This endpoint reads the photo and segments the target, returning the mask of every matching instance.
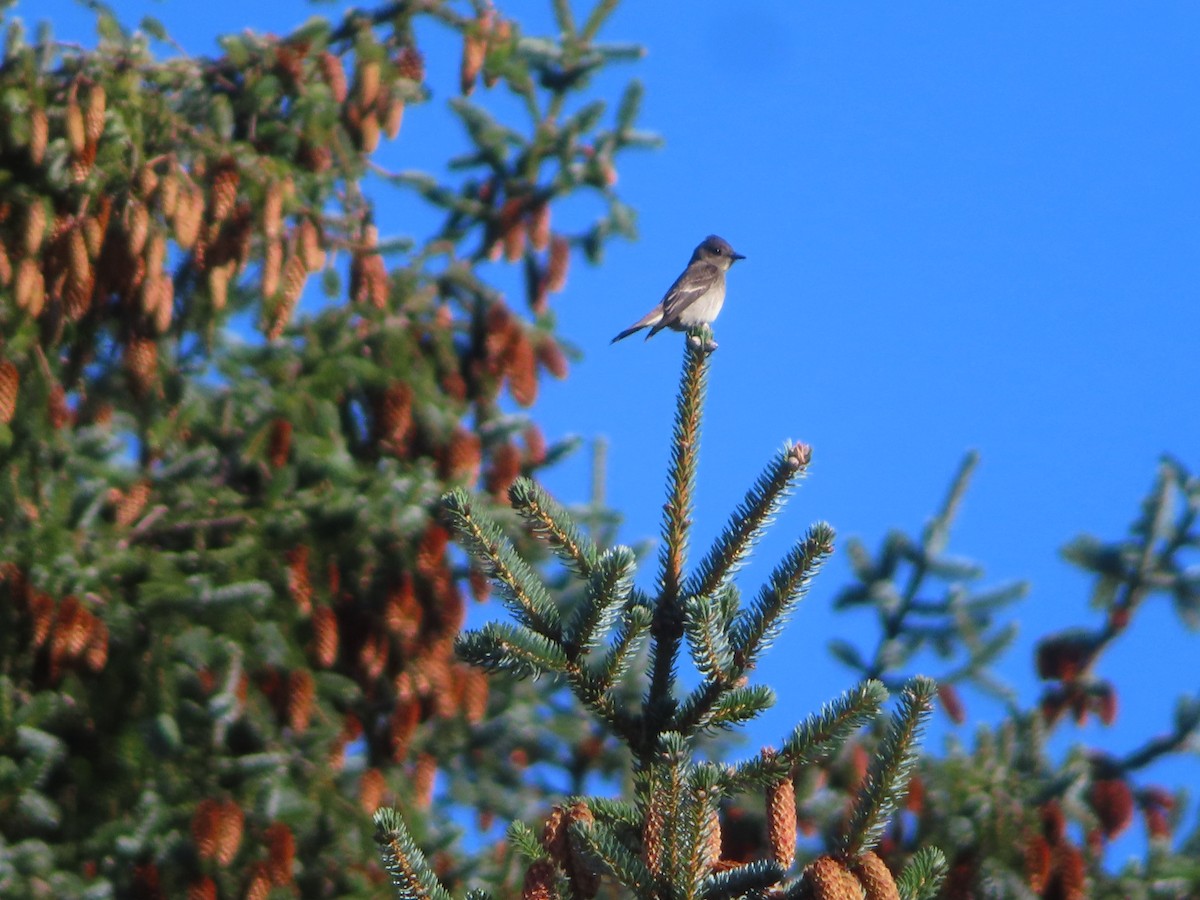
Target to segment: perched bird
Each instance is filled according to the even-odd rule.
[[[710,235],[696,247],[686,268],[664,296],[663,301],[636,323],[613,338],[613,343],[649,326],[648,339],[664,328],[685,332],[700,325],[710,325],[719,314],[725,298],[726,286],[726,273],[735,261],[746,258],[741,254],[736,253],[726,241],[715,235]]]

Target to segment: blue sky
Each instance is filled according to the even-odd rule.
[[[983,457],[950,547],[985,564],[990,584],[1029,578],[1031,596],[1013,611],[1022,634],[1000,671],[1030,703],[1038,694],[1029,651],[1039,635],[1072,624],[1096,624],[1087,611],[1088,582],[1058,559],[1058,548],[1078,533],[1123,537],[1164,451],[1200,471],[1200,112],[1194,96],[1200,80],[1200,6],[1190,2],[1017,4],[643,3],[626,0],[603,36],[646,44],[648,56],[596,85],[611,96],[634,74],[647,85],[641,123],[667,139],[663,150],[626,155],[618,189],[638,211],[640,240],[613,244],[601,269],[575,264],[567,291],[554,301],[562,332],[585,353],[566,383],[545,385],[535,413],[551,435],[605,436],[609,442],[608,500],[626,515],[625,540],[657,535],[682,339],[670,333],[609,347],[609,338],[656,303],[704,234],[716,231],[749,258],[733,270],[710,380],[693,545],[699,555],[775,450],[789,437],[815,446],[811,473],[743,579],[748,594],[809,523],[821,518],[874,547],[891,526],[916,533],[939,502],[964,451],[977,448]],[[1117,726],[1062,731],[1120,753],[1167,727],[1176,695],[1195,685],[1198,635],[1186,634],[1162,601],[1155,601],[1101,665],[1123,700]],[[841,558],[824,572],[760,675],[780,693],[780,705],[753,729],[754,743],[777,740],[795,721],[846,687],[846,673],[823,649],[831,635],[876,637],[863,620],[831,616],[829,602],[848,576]],[[281,2],[128,3],[114,4],[127,22],[152,13],[192,53],[212,52],[214,35],[246,27],[283,33],[323,7]],[[457,48],[432,32],[426,46],[435,101],[411,111],[385,163],[432,167],[465,144],[444,108],[457,68]],[[18,5],[18,15],[54,18],[60,36],[89,39],[89,15],[65,0]],[[582,456],[551,475],[550,486],[566,501],[585,497],[588,462]],[[501,3],[533,32],[550,30],[549,2]],[[1150,771],[1146,779],[1200,787],[1195,758]],[[375,196],[397,231],[408,226],[405,202],[384,190]],[[995,709],[967,695],[971,711],[994,716]]]

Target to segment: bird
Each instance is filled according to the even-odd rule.
[[[726,291],[726,273],[733,263],[747,257],[734,251],[728,242],[716,235],[709,235],[696,247],[686,268],[666,293],[662,301],[642,318],[612,339],[613,344],[649,326],[646,340],[665,328],[686,332],[701,325],[709,325],[715,320],[723,305]]]

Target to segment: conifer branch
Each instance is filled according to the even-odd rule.
[[[707,597],[690,596],[684,604],[684,619],[685,631],[692,657],[698,671],[710,681],[724,683],[733,666],[734,656],[725,628],[726,624],[716,603]]]
[[[389,874],[399,900],[451,900],[451,896],[439,882],[422,853],[413,841],[400,815],[395,809],[384,807],[375,812],[374,821],[376,826],[375,839],[379,847],[385,868]]]
[[[641,735],[641,717],[630,713],[607,692],[609,687],[589,670],[575,663],[567,663],[566,673],[573,691],[579,700],[605,722],[619,736],[631,744]]]
[[[780,755],[794,767],[808,765],[821,761],[831,755],[852,735],[876,716],[888,697],[888,690],[879,681],[867,681],[861,683],[830,703],[824,705],[818,713],[811,715],[784,740]]]
[[[686,790],[689,749],[684,738],[677,733],[669,732],[660,736],[656,752],[650,764],[648,773],[641,785],[643,791],[640,799],[644,809],[642,837],[642,856],[657,885],[667,884],[675,868],[675,852],[677,848],[677,831],[680,825],[679,814]]]
[[[782,627],[789,612],[803,596],[813,575],[832,550],[833,531],[826,523],[819,523],[811,528],[807,536],[794,547],[761,590],[753,606],[741,612],[730,626],[728,643],[732,654],[732,664],[726,668],[722,678],[709,678],[699,686],[678,706],[671,729],[689,735],[712,720],[714,704],[718,703],[727,684],[734,683],[756,664],[758,654],[768,646]]]
[[[734,623],[732,640],[739,668],[744,672],[753,667],[759,652],[771,643],[783,624],[786,616],[807,590],[810,581],[826,558],[832,553],[834,532],[827,523],[819,523],[811,527],[804,539],[797,543],[775,570],[760,592],[753,606],[742,612]]]
[[[524,626],[493,622],[479,630],[462,632],[455,641],[456,652],[466,662],[492,672],[507,672],[519,678],[536,677],[549,673],[566,674],[571,666],[561,647]]]
[[[776,697],[774,690],[766,685],[749,685],[725,690],[717,700],[710,705],[707,716],[698,722],[698,728],[717,728],[728,729],[754,718],[774,705]]]
[[[505,833],[506,840],[513,850],[527,862],[532,862],[549,857],[543,845],[540,837],[524,822],[515,818],[509,825]]]
[[[577,529],[568,512],[531,478],[521,477],[516,480],[509,490],[509,497],[513,506],[525,521],[532,532],[550,545],[559,557],[568,567],[582,578],[588,578],[600,554],[593,542]]]
[[[773,755],[758,755],[738,766],[729,776],[730,790],[742,791],[771,782],[798,768],[820,762],[834,754],[855,732],[872,720],[888,697],[887,689],[878,680],[861,683],[826,705],[797,726],[783,742],[781,750]]]
[[[952,480],[949,490],[940,510],[927,525],[923,533],[923,543],[926,553],[930,557],[938,556],[945,549],[949,536],[949,531],[964,497],[974,471],[978,465],[980,457],[977,451],[969,451],[964,457]]]
[[[559,30],[566,36],[574,37],[577,29],[569,0],[553,0],[553,6],[556,20]]]
[[[930,712],[937,688],[935,680],[919,676],[912,679],[901,694],[900,705],[893,716],[886,735],[877,750],[865,782],[855,802],[846,831],[840,842],[840,856],[852,860],[877,843],[888,821],[907,793],[909,777],[917,755],[917,739]]]
[[[791,486],[805,471],[811,459],[811,448],[803,444],[789,444],[760,476],[730,517],[730,521],[694,574],[688,581],[683,593],[690,596],[704,596],[716,593],[740,567],[789,495]]]
[[[523,625],[557,643],[562,641],[562,628],[559,614],[548,592],[534,571],[520,556],[495,524],[475,511],[466,492],[457,488],[443,496],[442,505],[449,523],[471,554],[484,565],[486,573],[500,584],[505,605]]]
[[[570,621],[566,625],[564,642],[571,657],[575,658],[592,650],[609,630],[623,603],[630,594],[636,560],[632,551],[626,547],[616,547],[604,553],[591,569],[586,590]]]
[[[590,41],[594,38],[605,21],[613,12],[617,5],[616,0],[598,0],[580,32],[581,38],[585,41]]]
[[[660,589],[652,632],[654,640],[653,665],[649,695],[647,714],[648,721],[663,721],[662,712],[670,709],[679,644],[683,634],[683,618],[680,600],[688,535],[690,530],[692,505],[699,444],[699,436],[708,367],[703,341],[690,339],[685,342],[685,356],[678,397],[673,436],[673,447],[668,478],[668,498],[664,506],[663,545],[661,556]]]
[[[849,541],[849,554],[858,583],[841,591],[833,604],[838,609],[860,606],[874,606],[881,631],[869,656],[847,641],[830,641],[830,652],[863,678],[878,679],[894,689],[902,685],[904,667],[918,653],[931,648],[943,660],[962,653],[950,670],[938,674],[938,680],[947,687],[967,679],[984,691],[1012,700],[1010,693],[988,671],[989,664],[1012,642],[1013,628],[995,624],[998,610],[1024,596],[1028,586],[1020,581],[976,593],[972,591],[969,583],[982,577],[984,568],[973,562],[944,555],[950,530],[978,462],[978,454],[968,453],[961,462],[941,507],[925,527],[919,541],[895,530],[889,534],[875,560],[857,539]],[[930,597],[930,579],[938,579],[946,584],[941,597]]]
[[[679,826],[676,831],[675,869],[672,883],[679,886],[690,885],[694,888],[685,892],[685,896],[695,896],[709,869],[709,857],[716,820],[713,815],[719,798],[720,773],[714,766],[701,764],[688,771],[688,785],[678,817]]]
[[[784,870],[773,860],[761,860],[709,875],[701,884],[698,896],[701,900],[727,900],[731,898],[760,896],[768,889],[778,884],[784,875]]]
[[[619,830],[631,831],[640,828],[642,823],[641,813],[635,804],[627,801],[614,798],[600,797],[588,797],[587,802],[597,820],[604,822]]]
[[[649,896],[655,878],[647,865],[625,846],[610,827],[599,821],[590,823],[574,822],[570,825],[571,833],[588,855],[596,861],[614,877],[634,896]]]
[[[1115,767],[1122,772],[1133,772],[1148,766],[1163,756],[1179,752],[1188,746],[1196,743],[1196,739],[1200,734],[1200,694],[1179,697],[1176,706],[1172,732],[1148,739],[1143,745],[1131,751],[1114,763]]]
[[[897,887],[902,900],[928,900],[937,894],[948,873],[948,863],[942,851],[935,847],[922,847],[911,857],[897,880]]]
[[[650,628],[653,615],[649,607],[641,604],[636,604],[629,607],[622,617],[612,641],[604,654],[592,668],[600,685],[607,691],[624,676]]]

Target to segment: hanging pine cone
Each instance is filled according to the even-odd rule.
[[[20,378],[19,372],[12,362],[6,360],[0,363],[0,423],[10,424],[14,416],[19,392]]]
[[[61,384],[55,383],[51,389],[47,402],[48,415],[51,425],[55,430],[59,430],[72,421],[72,412],[67,402],[65,390]]]
[[[405,382],[394,382],[387,387],[376,404],[376,415],[375,424],[376,438],[385,449],[394,453],[403,453],[406,448],[412,421],[411,415],[413,394],[412,390]]]
[[[570,249],[569,244],[563,236],[555,234],[550,238],[549,255],[546,277],[547,290],[552,293],[559,293],[565,288],[570,258]]]
[[[193,843],[200,859],[211,859],[215,857],[217,852],[217,826],[221,813],[221,804],[214,799],[206,798],[198,804],[193,814],[191,824],[191,834]]]
[[[374,111],[372,110],[362,116],[357,128],[358,146],[365,154],[371,154],[377,149],[381,133],[380,122]]]
[[[356,68],[355,81],[355,89],[356,101],[360,108],[365,109],[373,105],[378,98],[381,82],[381,70],[380,63],[374,60],[360,61]]]
[[[271,315],[271,319],[267,331],[268,338],[272,340],[279,338],[290,321],[295,308],[303,292],[308,275],[308,270],[302,258],[298,255],[293,255],[285,265],[282,277],[282,293]]]
[[[264,835],[268,851],[267,867],[272,884],[283,887],[292,881],[293,866],[295,857],[295,839],[291,830],[284,822],[274,822],[266,831]]]
[[[530,407],[536,400],[538,391],[537,360],[533,345],[521,329],[518,338],[512,343],[507,364],[507,375],[509,390],[514,400],[523,407]]]
[[[30,161],[34,166],[40,166],[43,160],[48,141],[49,129],[48,117],[43,109],[35,108],[30,111],[30,138],[28,146],[28,153]]]
[[[160,181],[157,196],[158,207],[163,216],[169,219],[174,219],[181,193],[181,180],[173,171],[169,175]]]
[[[261,284],[261,292],[263,300],[271,300],[278,290],[283,258],[283,244],[277,237],[269,241],[265,249],[262,267]]]
[[[106,224],[99,218],[95,216],[88,216],[81,226],[87,254],[90,260],[95,261],[99,259],[103,247]]]
[[[297,227],[297,241],[298,251],[309,273],[319,271],[324,267],[326,255],[322,245],[321,235],[318,227],[310,218],[304,217]]]
[[[766,801],[767,811],[768,837],[773,859],[785,870],[789,869],[795,860],[795,852],[797,836],[797,822],[795,792],[790,774],[771,785],[767,790]]]
[[[99,141],[104,129],[106,105],[106,95],[105,88],[100,84],[95,84],[90,88],[84,124],[85,143],[94,145]]]
[[[872,851],[867,851],[851,864],[852,871],[863,888],[866,900],[900,900],[900,894],[893,876],[880,857]]]
[[[844,864],[829,856],[821,856],[807,866],[802,875],[798,896],[807,900],[863,900],[863,890],[859,882]]]
[[[64,125],[70,150],[73,156],[78,157],[83,154],[86,144],[86,135],[84,117],[83,112],[73,97],[68,101],[64,115]]]
[[[550,861],[544,859],[531,862],[525,874],[522,890],[522,900],[554,900],[558,897],[557,884],[557,872],[555,867]]]
[[[429,753],[420,753],[417,757],[413,771],[412,782],[415,806],[420,809],[429,809],[432,804],[434,786],[438,767],[436,757]]]
[[[223,222],[232,212],[235,206],[240,177],[236,162],[230,157],[224,157],[213,169],[210,182],[210,215],[212,222]]]
[[[272,885],[268,864],[260,861],[253,864],[249,871],[249,879],[242,900],[267,900],[270,894]]]
[[[44,277],[40,266],[35,259],[27,257],[21,260],[16,272],[14,286],[14,298],[17,306],[33,318],[37,318],[41,314],[45,300],[45,288]]]
[[[284,195],[284,186],[282,180],[274,179],[268,184],[264,194],[262,209],[262,228],[264,236],[270,239],[278,238],[282,230],[282,214]]]
[[[405,46],[398,53],[395,60],[396,73],[400,78],[404,78],[417,83],[423,82],[425,77],[425,66],[423,56],[417,48],[412,46]]]
[[[550,206],[548,202],[542,201],[535,206],[528,220],[528,230],[530,242],[535,250],[539,252],[546,250],[550,243],[551,235],[550,222],[551,224]]]
[[[85,316],[91,306],[94,284],[94,280],[89,270],[82,278],[78,278],[72,273],[68,273],[63,294],[65,315],[69,322],[78,322]]]
[[[139,198],[144,202],[149,202],[159,183],[159,177],[150,164],[143,164],[138,169],[134,179],[134,187]]]
[[[312,609],[312,589],[309,562],[310,551],[307,545],[301,544],[285,552],[285,560],[287,564],[287,582],[289,593],[292,599],[302,616],[308,616]]]
[[[487,47],[486,39],[476,34],[472,31],[468,31],[464,36],[464,41],[460,72],[460,87],[463,95],[468,96],[472,93],[485,60]]]
[[[124,224],[127,234],[129,256],[140,256],[144,250],[149,233],[149,211],[145,204],[135,198],[131,198],[126,206],[124,218]]]
[[[293,670],[288,676],[286,717],[289,728],[296,734],[303,734],[307,729],[310,722],[315,700],[315,683],[311,674],[305,669]]]
[[[322,606],[314,610],[312,620],[313,633],[309,652],[314,662],[319,668],[326,669],[332,668],[337,659],[339,644],[339,632],[336,614],[328,607]]]
[[[344,103],[348,95],[347,81],[341,58],[325,50],[318,57],[318,65],[323,79],[330,89],[333,99],[339,104]]]
[[[23,231],[23,248],[25,257],[32,257],[37,254],[46,235],[47,217],[46,205],[40,197],[39,197],[32,200],[26,210]]]
[[[273,419],[270,426],[267,444],[267,459],[272,468],[276,470],[282,469],[287,463],[290,453],[293,428],[291,422],[284,418],[278,417]]]
[[[108,659],[109,637],[109,631],[105,623],[98,618],[94,618],[93,625],[83,656],[84,663],[91,672],[98,673],[104,669]]]
[[[214,857],[221,866],[229,866],[236,856],[242,840],[244,829],[244,812],[236,802],[230,800],[220,805],[214,834],[216,846]]]
[[[182,250],[191,250],[197,242],[203,222],[204,204],[204,193],[198,185],[191,184],[181,190],[176,204],[173,222],[176,242]]]
[[[364,771],[360,781],[359,792],[359,798],[360,806],[366,815],[372,815],[384,802],[387,791],[386,781],[381,771],[375,768],[370,768]]]
[[[124,362],[134,394],[143,398],[157,382],[158,346],[153,338],[135,336],[128,340],[124,349]]]
[[[421,704],[419,700],[412,698],[398,701],[388,722],[388,742],[391,759],[395,762],[402,762],[406,758],[410,744],[420,722],[421,714]]]
[[[393,97],[385,104],[380,112],[382,119],[382,129],[390,140],[396,140],[402,124],[405,107],[405,101],[398,97]]]
[[[115,498],[115,508],[114,519],[117,526],[123,529],[129,527],[139,519],[149,499],[151,492],[151,486],[149,482],[143,479],[136,482],[126,491],[122,492],[118,491]]]

